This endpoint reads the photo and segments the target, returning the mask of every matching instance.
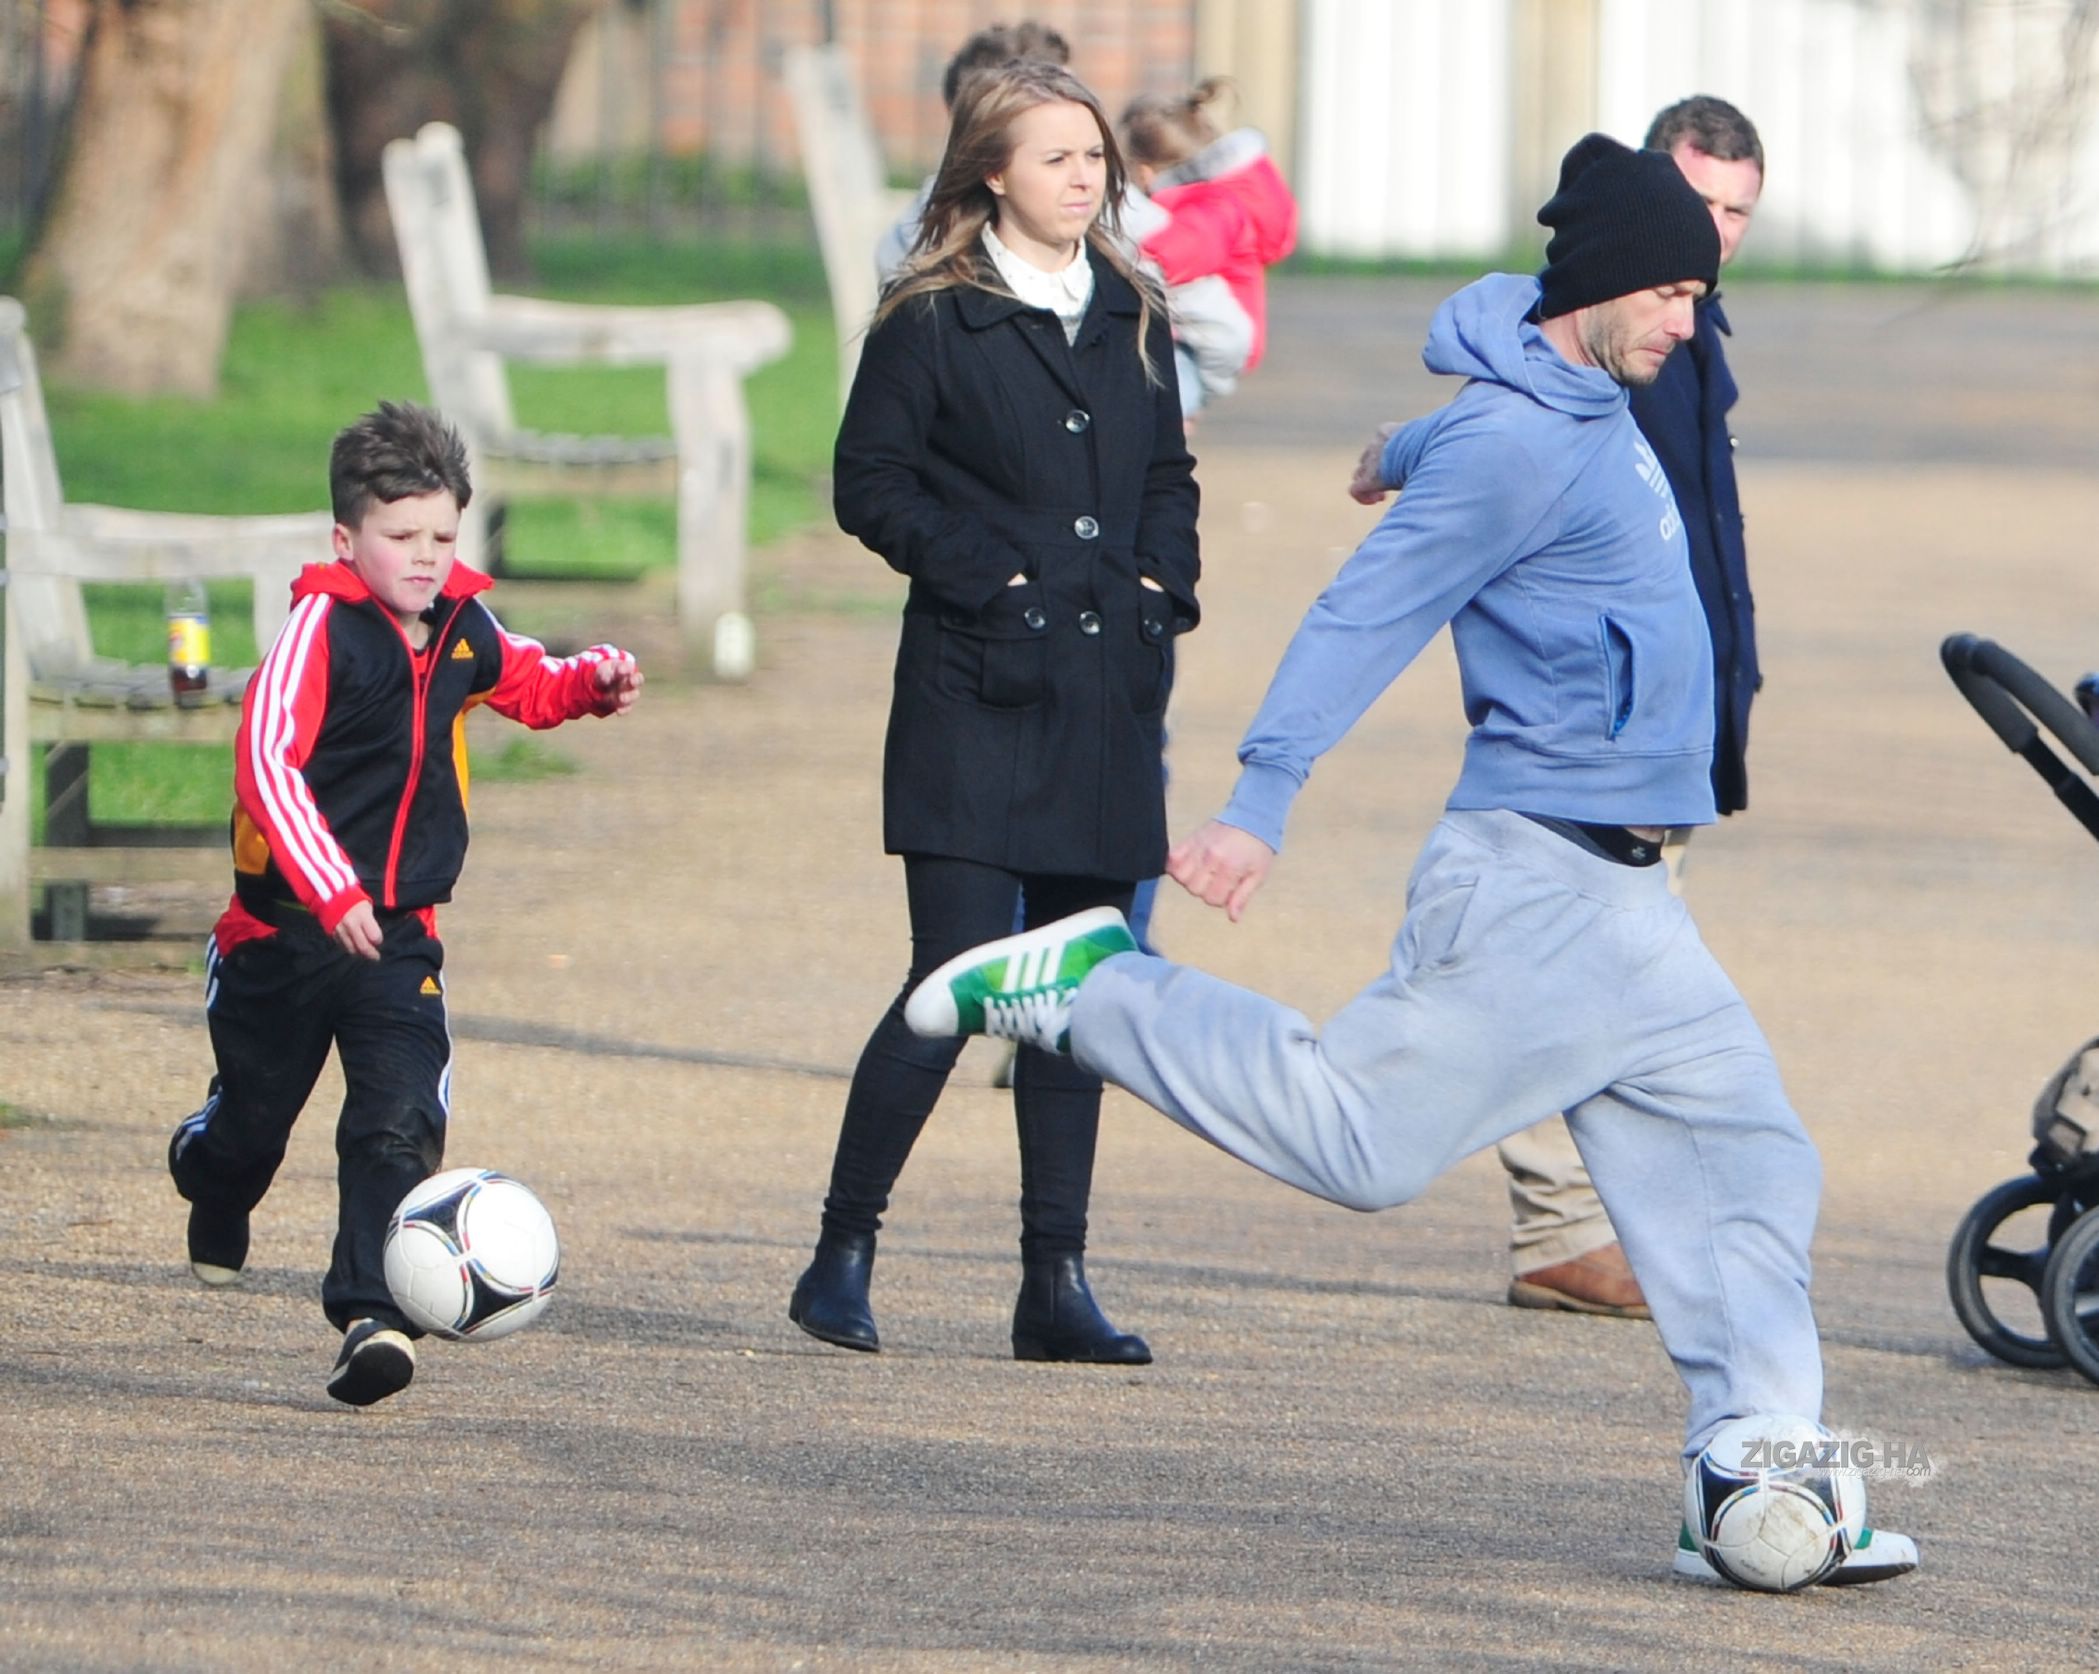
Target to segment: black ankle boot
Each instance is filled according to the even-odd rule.
[[[1025,1260],[1023,1282],[1014,1313],[1012,1341],[1016,1360],[1116,1364],[1149,1364],[1153,1356],[1141,1336],[1118,1332],[1101,1311],[1088,1286],[1081,1255]]]
[[[865,1352],[878,1352],[879,1340],[868,1297],[875,1240],[872,1234],[836,1235],[826,1232],[819,1239],[811,1264],[796,1283],[787,1316],[810,1335],[834,1345]]]

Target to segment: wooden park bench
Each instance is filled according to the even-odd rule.
[[[382,172],[431,401],[459,428],[471,452],[476,492],[461,526],[461,557],[485,563],[489,507],[522,497],[644,494],[677,499],[676,607],[682,631],[718,677],[740,679],[750,671],[753,646],[744,587],[751,443],[743,379],[785,353],[792,340],[788,319],[763,300],[655,308],[583,304],[493,293],[474,196],[459,132],[436,122],[385,147]],[[507,361],[557,365],[662,365],[666,370],[671,436],[645,438],[566,435],[524,429],[515,421],[504,367]]]
[[[46,886],[53,940],[76,941],[85,936],[88,884],[231,878],[226,827],[110,827],[89,818],[90,746],[135,741],[230,744],[250,670],[210,669],[201,701],[175,701],[165,663],[139,667],[95,654],[81,584],[103,582],[164,587],[169,580],[247,578],[252,584],[256,644],[266,648],[289,613],[291,580],[303,563],[328,561],[332,517],[327,513],[228,518],[65,503],[23,310],[17,301],[0,296],[0,509],[4,509],[4,584],[0,594],[0,948],[25,946],[29,938],[32,888]],[[41,751],[46,791],[44,844],[31,850],[29,775]]]
[[[864,109],[848,58],[837,45],[787,47],[784,67],[803,165],[838,334],[841,401],[850,389],[862,339],[878,300],[877,246],[914,198],[914,191],[889,186],[876,137]]]

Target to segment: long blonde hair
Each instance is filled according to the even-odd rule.
[[[1016,148],[1011,132],[1019,116],[1040,105],[1069,102],[1091,112],[1101,136],[1106,166],[1102,210],[1084,235],[1087,246],[1135,287],[1141,303],[1136,348],[1150,382],[1161,381],[1145,350],[1152,318],[1165,307],[1163,293],[1118,244],[1119,209],[1125,189],[1126,168],[1111,127],[1096,96],[1064,67],[1039,60],[1016,60],[966,77],[953,111],[946,149],[931,187],[912,252],[878,304],[872,323],[877,326],[911,299],[962,286],[1010,296],[982,243],[982,231],[996,220],[998,201],[985,180],[1009,166]]]

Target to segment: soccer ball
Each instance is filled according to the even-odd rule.
[[[1819,1423],[1798,1415],[1756,1414],[1723,1425],[1693,1462],[1685,1480],[1684,1520],[1701,1554],[1722,1577],[1746,1589],[1788,1593],[1826,1579],[1848,1556],[1865,1524],[1865,1490],[1860,1472],[1837,1461],[1836,1439]]]
[[[534,1320],[547,1307],[559,1273],[559,1245],[552,1219],[537,1197],[519,1182],[491,1169],[458,1168],[436,1174],[409,1191],[391,1217],[384,1242],[384,1275],[395,1302],[409,1320],[430,1333],[452,1340],[484,1341],[508,1335]]]

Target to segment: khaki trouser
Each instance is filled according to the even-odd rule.
[[[1568,1261],[1615,1242],[1618,1238],[1563,1118],[1556,1114],[1502,1141],[1497,1152],[1507,1175],[1511,1209],[1511,1262],[1517,1276]],[[1691,828],[1671,828],[1664,841],[1662,863],[1668,868],[1671,892],[1680,895],[1685,854]]]

